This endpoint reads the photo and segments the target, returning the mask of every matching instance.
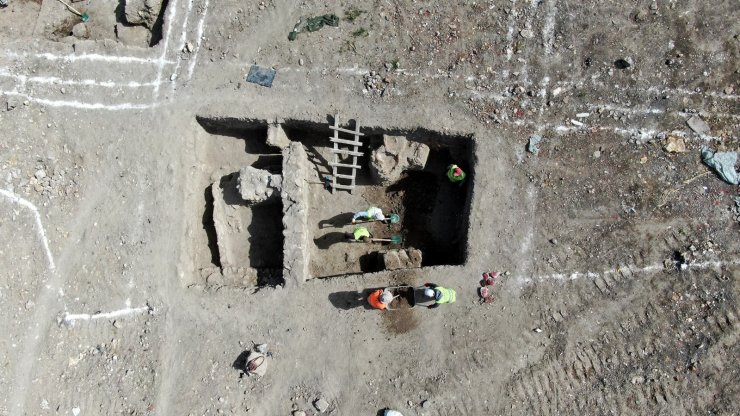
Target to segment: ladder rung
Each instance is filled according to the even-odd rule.
[[[345,189],[352,190],[356,187],[353,185],[346,185],[340,184],[336,183],[338,184],[333,184],[333,188],[338,189]]]
[[[350,130],[342,128],[335,126],[328,126],[333,130],[334,130],[347,133],[352,134],[359,136],[364,136],[364,134],[359,132],[359,131]]]
[[[363,145],[363,143],[359,141],[354,141],[342,139],[338,139],[330,136],[330,140],[333,142],[338,143],[349,145],[358,146],[358,147]]]
[[[365,155],[361,152],[357,152],[345,149],[330,149],[331,152],[334,153],[349,155],[354,156],[362,156]]]
[[[344,179],[353,179],[356,177],[353,175],[341,174],[337,173],[333,175],[337,178]]]
[[[361,169],[361,166],[352,164],[348,164],[331,162],[329,165],[335,167],[349,168],[356,169]]]

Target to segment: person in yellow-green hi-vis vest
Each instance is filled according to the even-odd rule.
[[[369,241],[372,237],[372,235],[366,227],[356,227],[352,233],[346,233],[345,235],[348,240],[354,242],[364,242]]]
[[[435,303],[426,308],[435,308],[442,304],[448,304],[456,302],[456,292],[452,289],[442,287],[432,283],[426,283],[424,286],[427,288],[424,292],[425,296],[431,299],[435,299]]]
[[[447,178],[451,183],[462,184],[465,179],[466,175],[465,174],[460,167],[455,164],[452,164],[447,167]]]

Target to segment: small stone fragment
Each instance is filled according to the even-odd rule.
[[[321,413],[325,412],[329,407],[329,403],[324,399],[322,398],[318,398],[320,399],[315,400],[313,404],[317,411]]]
[[[686,152],[686,146],[683,138],[673,136],[669,136],[666,140],[664,148],[667,152],[672,153],[677,153]]]
[[[77,38],[86,38],[88,34],[86,25],[81,22],[76,24],[72,27],[72,35]]]
[[[698,116],[693,116],[687,120],[687,124],[692,130],[698,134],[703,135],[709,135],[711,131],[707,123]]]
[[[520,31],[520,35],[524,38],[526,39],[530,39],[534,37],[534,33],[532,30],[528,29],[524,29]]]

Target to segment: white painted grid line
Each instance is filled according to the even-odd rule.
[[[62,322],[67,325],[73,325],[77,321],[87,321],[101,319],[110,319],[119,317],[151,311],[152,309],[148,306],[142,306],[144,307],[132,308],[129,307],[122,309],[104,313],[88,314],[75,314],[65,313],[62,318]]]
[[[543,42],[545,53],[548,56],[552,54],[552,50],[554,42],[555,16],[557,13],[557,0],[548,0],[547,3],[548,8],[546,17],[542,32]]]
[[[186,45],[187,33],[187,27],[190,15],[192,11],[193,0],[189,0],[185,16],[183,20],[181,31],[181,35],[180,39],[179,44],[175,46],[176,51]],[[182,62],[182,58],[176,53],[176,56],[178,56],[177,62],[173,71],[176,77],[179,77],[179,70]],[[171,93],[174,94],[176,88],[176,84],[177,78],[171,83]]]
[[[109,111],[132,110],[141,110],[154,108],[160,106],[162,103],[156,102],[144,104],[130,103],[109,104],[97,103],[92,103],[68,100],[55,100],[39,98],[15,91],[4,91],[0,90],[0,94],[23,97],[27,100],[52,107],[68,107],[89,110],[105,110]]]
[[[604,270],[600,272],[593,272],[589,271],[583,272],[559,273],[530,277],[520,276],[515,279],[521,284],[531,284],[535,282],[555,280],[562,281],[570,281],[585,278],[593,279],[597,277],[619,274],[623,270],[627,269],[632,274],[643,274],[660,271],[666,268],[662,263],[640,267],[633,265],[619,266],[615,268]],[[723,267],[740,265],[740,260],[731,260],[727,261],[709,261],[693,263],[687,263],[687,270],[705,270],[709,269],[718,270]]]
[[[28,57],[44,59],[55,61],[59,60],[71,62],[80,61],[98,61],[124,63],[153,64],[159,65],[175,63],[170,61],[166,61],[163,56],[159,58],[144,58],[128,56],[103,55],[97,54],[76,54],[58,55],[50,53],[37,53],[33,54],[23,53],[19,53],[11,51],[3,51],[1,56],[12,58],[28,58]]]
[[[203,8],[201,12],[202,16],[198,23],[197,30],[197,39],[195,49],[191,58],[188,70],[188,80],[192,79],[193,74],[197,59],[197,56],[201,46],[203,35],[204,28],[204,24],[208,11],[209,4],[209,0],[205,0]]]
[[[41,241],[47,260],[49,269],[53,274],[56,268],[52,254],[49,247],[49,243],[37,207],[29,201],[7,190],[0,189],[0,195],[4,196],[13,202],[22,206],[30,210],[33,214],[36,224],[38,237]]]
[[[0,69],[0,77],[4,77],[13,78],[19,81],[23,86],[26,83],[32,83],[77,86],[95,86],[109,88],[146,88],[155,86],[155,81],[141,83],[135,81],[131,81],[124,83],[109,81],[98,81],[93,79],[73,80],[64,79],[56,77],[30,76],[13,74],[4,69]]]
[[[511,0],[511,10],[508,17],[507,23],[506,46],[506,57],[507,61],[510,61],[513,55],[513,48],[514,30],[515,32],[514,23],[514,18],[515,6],[516,0]]]
[[[158,100],[160,84],[166,60],[166,56],[168,52],[168,48],[171,31],[172,24],[177,14],[177,1],[179,0],[174,0],[173,4],[169,5],[168,9],[171,7],[169,14],[167,18],[167,24],[164,41],[162,54],[159,60],[157,75],[154,88],[154,101]]]

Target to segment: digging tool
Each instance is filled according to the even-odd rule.
[[[380,242],[389,242],[393,244],[402,244],[403,240],[403,236],[399,235],[392,235],[391,238],[387,239],[379,238],[372,238],[369,240],[371,243]]]
[[[80,17],[82,21],[83,22],[87,22],[90,18],[90,17],[87,12],[82,13],[80,12],[69,4],[62,0],[57,0],[62,4],[69,10]]]

